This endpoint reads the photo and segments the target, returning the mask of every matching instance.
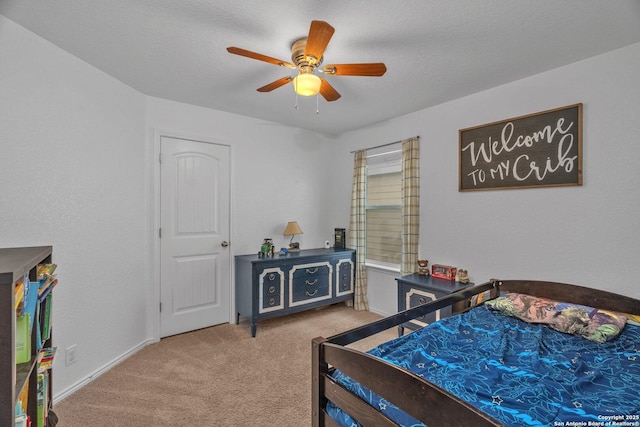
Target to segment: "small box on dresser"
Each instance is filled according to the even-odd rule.
[[[463,289],[469,286],[473,286],[472,282],[463,283],[436,277],[429,275],[421,275],[417,273],[396,278],[398,286],[398,312],[403,311],[432,301]],[[398,333],[400,337],[404,332],[404,328],[415,330],[441,319],[452,315],[452,307],[449,306],[435,311],[426,315],[406,323],[398,327]],[[453,311],[457,311],[458,306],[454,306]]]
[[[269,318],[276,317],[352,299],[355,281],[355,250],[344,248],[319,248],[281,255],[266,256],[256,255],[241,255],[235,257],[236,324],[241,316],[249,318],[252,337],[256,336],[257,322]]]

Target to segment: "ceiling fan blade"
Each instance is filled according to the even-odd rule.
[[[257,89],[257,91],[262,92],[269,92],[282,86],[286,84],[294,78],[290,76],[287,76],[270,83],[262,87]]]
[[[329,102],[334,101],[340,98],[341,96],[326,80],[321,78],[322,83],[321,81],[320,94]]]
[[[322,21],[312,21],[306,43],[305,52],[304,51],[305,56],[314,56],[319,62],[335,30],[333,27],[326,22]]]
[[[375,77],[384,75],[387,69],[384,63],[362,63],[360,64],[329,64],[323,67],[323,72],[328,75],[355,76],[371,76]]]
[[[289,68],[297,68],[293,63],[274,58],[240,48],[236,47],[228,47],[227,50],[230,53],[254,59],[281,66]]]

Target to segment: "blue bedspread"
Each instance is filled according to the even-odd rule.
[[[465,313],[444,319],[415,332],[378,346],[368,353],[411,371],[461,398],[507,426],[551,426],[593,422],[604,426],[607,421],[629,421],[633,424],[612,424],[617,425],[640,425],[640,326],[627,324],[623,332],[616,340],[599,345],[581,337],[557,332],[543,325],[526,323],[518,319],[493,313],[482,305]],[[336,370],[333,378],[400,424],[406,426],[425,426],[391,403],[370,392]],[[358,426],[356,422],[330,402],[327,407],[329,415],[342,426]]]

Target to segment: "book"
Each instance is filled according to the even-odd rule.
[[[53,276],[47,276],[39,282],[38,295],[38,300],[41,301],[50,293],[57,283],[57,279]]]
[[[31,343],[30,314],[26,313],[22,316],[16,317],[16,328],[15,339],[16,349],[15,347],[16,355],[16,363],[26,363],[30,361],[31,357]]]
[[[15,427],[28,427],[29,425],[28,420],[28,416],[25,414],[20,414],[15,417]]]
[[[49,276],[53,275],[57,267],[57,265],[52,263],[48,264],[39,264],[37,267],[36,271],[37,279],[40,281],[46,277],[44,276]]]
[[[47,389],[47,380],[48,376],[44,373],[39,373],[37,376],[37,418],[36,427],[45,427],[46,414],[45,416]]]
[[[40,312],[40,317],[41,339],[46,340],[50,338],[51,324],[50,320],[51,316],[52,295],[50,292],[41,303]]]
[[[35,319],[38,299],[38,283],[36,282],[31,283],[32,282],[24,281],[26,286],[28,282],[28,290],[25,294],[25,304],[23,312],[25,314],[30,314],[30,319],[29,329],[32,330],[33,324]]]
[[[54,360],[57,349],[57,347],[53,347],[51,348],[44,348],[39,352],[38,361],[38,372],[42,372],[46,370],[51,368]]]
[[[38,352],[42,349],[43,343],[41,333],[42,335],[42,329],[40,323],[40,302],[38,301],[36,305],[35,322],[35,326],[32,330],[32,334],[34,329],[35,330],[36,338],[36,351]]]
[[[25,385],[19,395],[16,403],[15,410],[15,417],[26,414],[26,409],[28,406],[29,389],[28,385],[29,381],[28,379]]]
[[[17,315],[21,315],[24,305],[23,300],[25,292],[25,287],[23,282],[20,282],[16,284],[15,289],[15,310]]]

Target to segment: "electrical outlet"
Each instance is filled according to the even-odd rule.
[[[77,345],[75,343],[74,345],[67,347],[65,351],[65,366],[69,366],[77,361],[76,356]]]

